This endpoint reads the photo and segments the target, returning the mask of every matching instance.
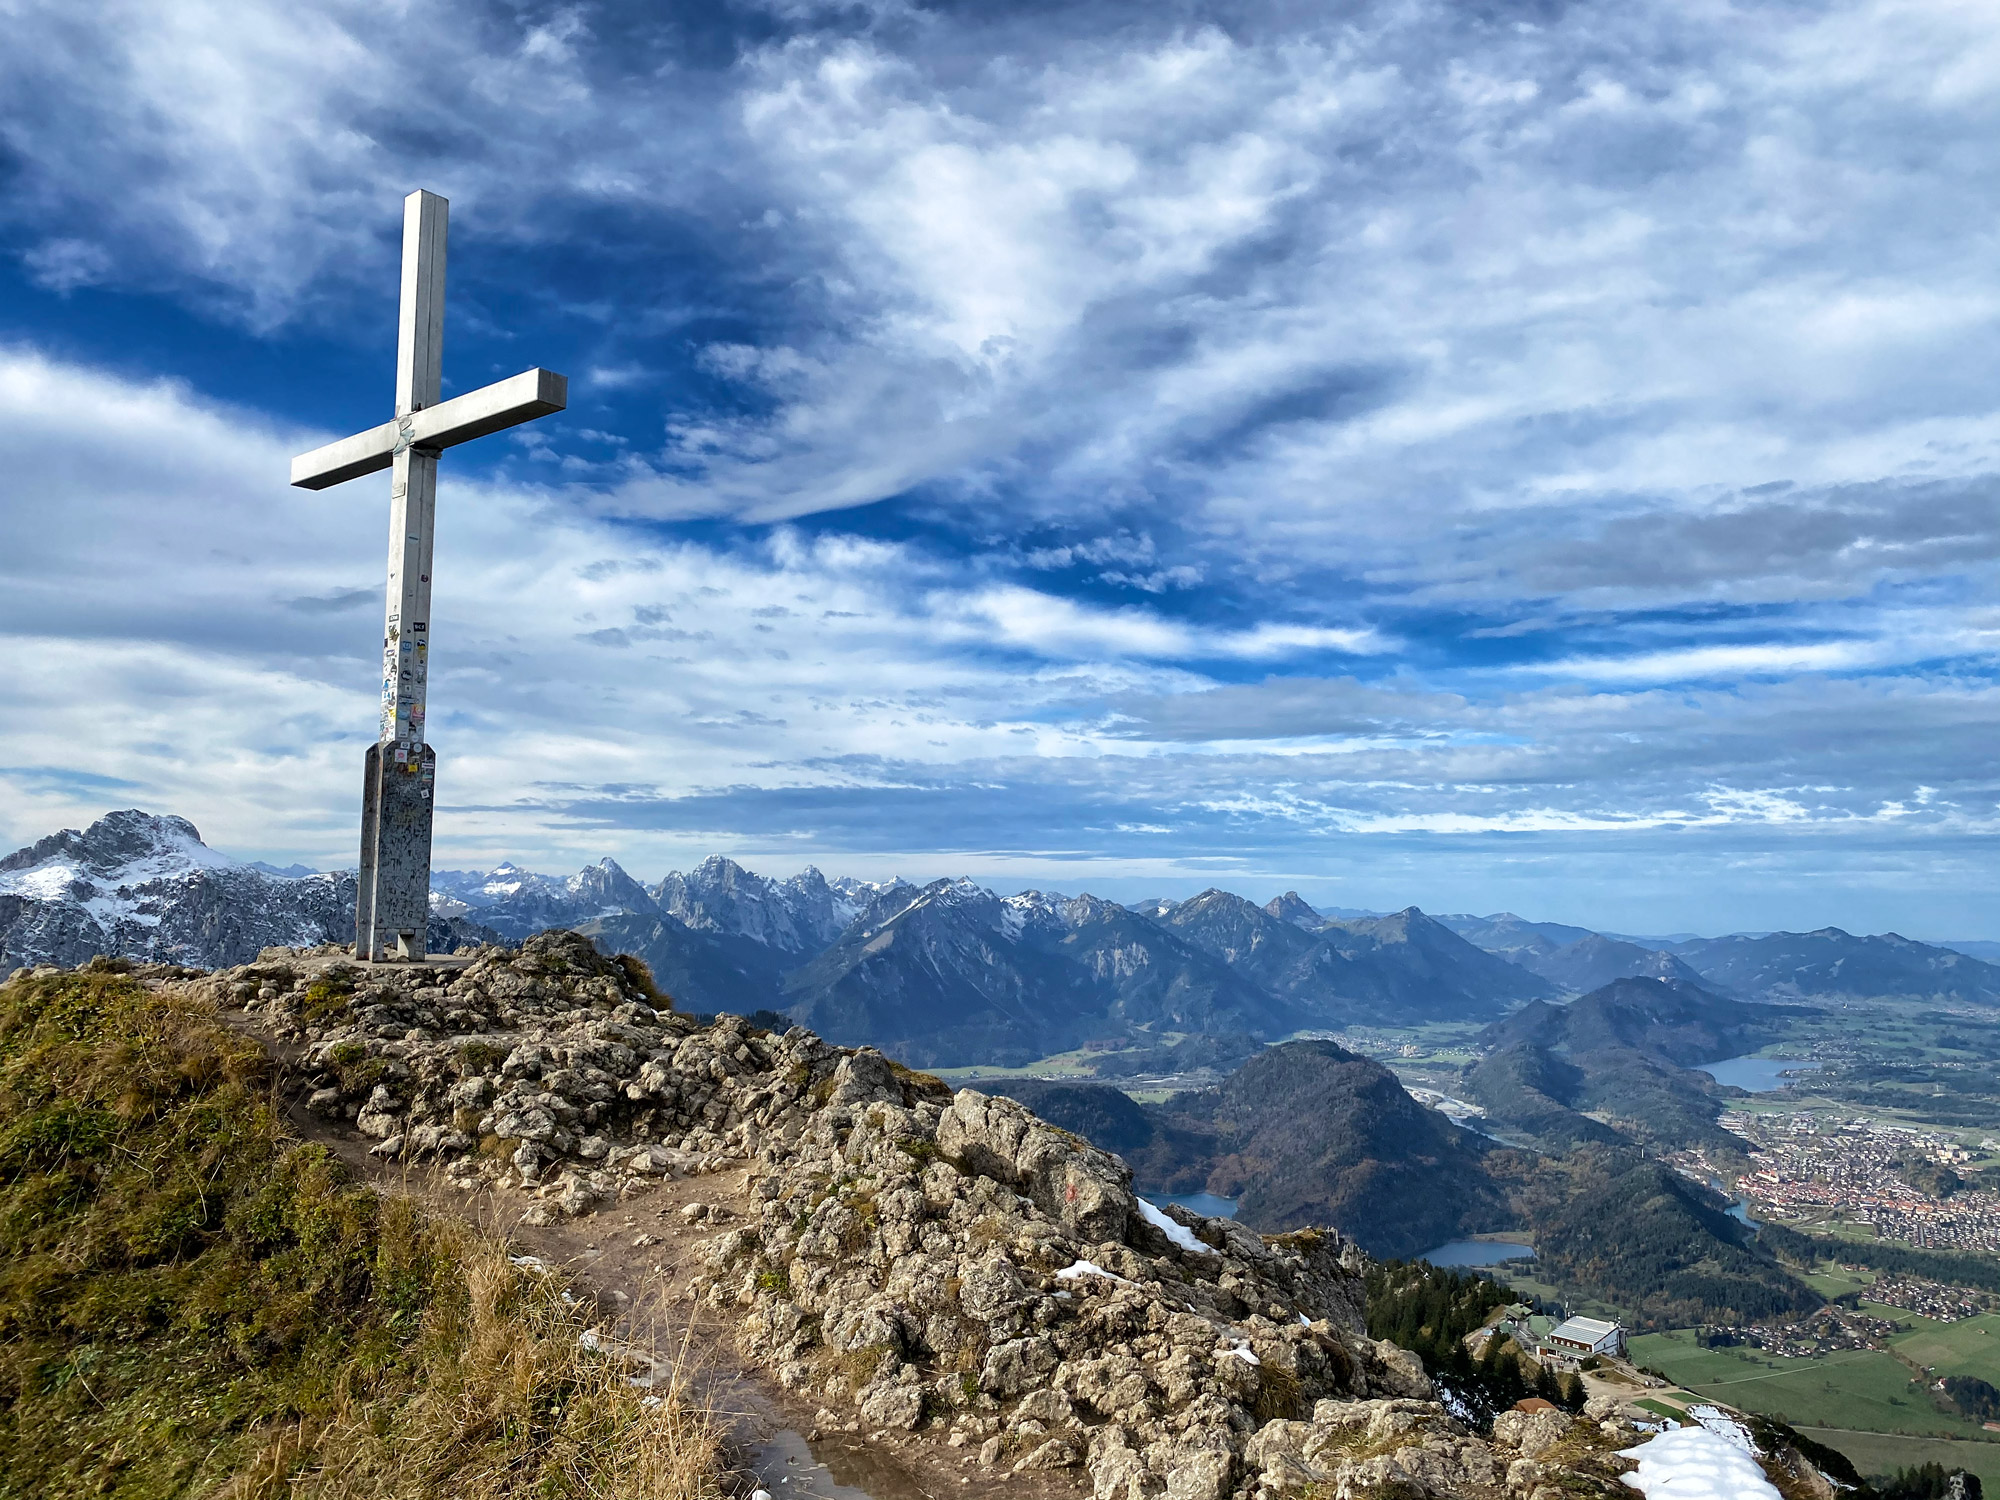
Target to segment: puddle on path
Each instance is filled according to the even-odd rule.
[[[781,1429],[750,1448],[751,1466],[774,1500],[926,1500],[925,1493],[901,1467],[884,1461],[863,1447],[852,1447],[834,1442],[822,1442],[816,1450],[796,1429]]]

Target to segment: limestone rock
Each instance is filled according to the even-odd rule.
[[[1536,1459],[1560,1441],[1570,1430],[1575,1420],[1570,1414],[1560,1411],[1537,1412],[1531,1413],[1515,1410],[1499,1413],[1492,1426],[1494,1443],[1518,1449],[1523,1458]]]
[[[581,1218],[672,1178],[733,1174],[678,1215],[694,1277],[675,1289],[729,1316],[743,1350],[820,1410],[820,1429],[928,1434],[1023,1474],[1083,1468],[1094,1500],[1257,1500],[1395,1492],[1499,1500],[1501,1483],[1523,1500],[1542,1484],[1576,1481],[1577,1493],[1612,1493],[1613,1463],[1580,1477],[1545,1461],[1603,1435],[1590,1423],[1502,1418],[1494,1450],[1449,1416],[1414,1354],[1364,1334],[1365,1255],[1331,1229],[1262,1237],[1240,1224],[1169,1210],[1200,1247],[1176,1243],[1138,1213],[1126,1165],[1003,1098],[949,1089],[868,1049],[837,1049],[798,1027],[776,1036],[726,1014],[705,1025],[656,1005],[657,995],[575,933],[546,932],[513,949],[485,947],[453,975],[359,966],[337,950],[267,950],[240,969],[159,979],[254,1016],[300,1045],[300,1101],[327,1120],[347,1120],[391,1159],[444,1161],[454,1185],[509,1195],[529,1224]]]

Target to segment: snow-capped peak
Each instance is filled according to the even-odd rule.
[[[195,826],[184,819],[128,810],[108,814],[82,831],[65,829],[0,860],[0,892],[44,900],[73,900],[88,903],[123,888],[187,876],[201,870],[236,868],[237,862],[205,846]]]

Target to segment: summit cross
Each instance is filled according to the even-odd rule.
[[[355,957],[369,961],[422,960],[426,953],[436,756],[424,739],[437,467],[441,450],[566,408],[567,378],[538,367],[447,401],[440,400],[448,200],[420,190],[405,199],[394,419],[293,459],[290,483],[314,491],[387,468],[392,471],[379,740],[366,751],[356,923]]]

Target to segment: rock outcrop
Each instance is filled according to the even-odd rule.
[[[1331,1230],[1272,1236],[1136,1198],[1125,1163],[1004,1099],[951,1088],[867,1049],[836,1048],[798,1027],[776,1036],[727,1015],[706,1026],[674,1012],[638,964],[605,959],[575,933],[546,933],[513,950],[488,948],[460,970],[364,968],[337,950],[266,950],[253,965],[197,976],[161,971],[155,982],[186,985],[300,1048],[306,1107],[367,1137],[384,1159],[437,1162],[454,1182],[523,1196],[529,1218],[546,1223],[648,1193],[662,1176],[747,1169],[751,1211],[723,1218],[699,1249],[700,1272],[680,1291],[735,1319],[742,1347],[818,1410],[821,1427],[922,1432],[993,1467],[1072,1476],[1098,1500],[1275,1500],[1280,1495],[1521,1497],[1626,1494],[1612,1450],[1635,1439],[1628,1424],[1542,1416],[1475,1436],[1439,1403],[1416,1357],[1363,1331],[1363,1252]]]

